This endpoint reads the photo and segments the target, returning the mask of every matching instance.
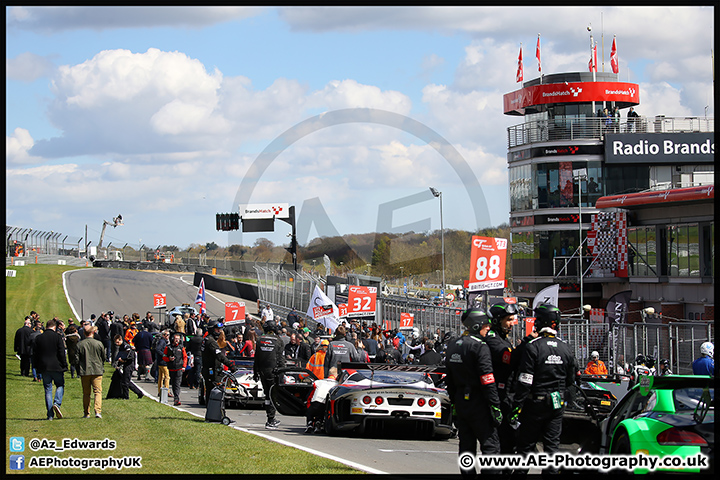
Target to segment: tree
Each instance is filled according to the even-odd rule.
[[[207,251],[212,251],[217,249],[220,247],[214,242],[208,242],[210,243],[206,243],[205,247]]]

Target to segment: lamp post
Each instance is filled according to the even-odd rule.
[[[579,213],[578,217],[579,233],[579,242],[577,251],[579,262],[579,272],[578,270],[580,289],[580,313],[583,314],[584,299],[583,278],[584,274],[583,269],[583,256],[582,245],[583,241],[582,232],[582,197],[581,182],[583,179],[587,181],[587,169],[585,168],[573,170],[573,176],[577,179],[578,185],[578,205]]]
[[[441,293],[441,297],[444,301],[445,295],[445,266],[444,243],[444,236],[443,217],[442,196],[442,192],[439,191],[432,187],[429,187],[431,192],[434,197],[439,198],[440,202],[440,210],[441,232],[441,246],[442,268],[442,278]]]

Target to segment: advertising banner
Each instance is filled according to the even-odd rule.
[[[290,217],[289,208],[289,203],[277,203],[269,204],[253,204],[239,205],[239,214],[242,219],[264,219],[281,218],[286,219]]]
[[[316,284],[306,315],[325,326],[335,330],[339,324],[339,312],[338,308],[325,294]]]
[[[588,103],[593,101],[598,102],[615,102],[635,104],[639,104],[639,88],[637,84],[622,82],[599,82],[576,82],[532,85],[503,95],[504,114],[512,114],[527,107],[555,103]]]
[[[160,294],[153,294],[153,308],[166,308],[167,304],[166,299],[166,294],[162,293]]]
[[[225,302],[225,325],[241,324],[245,323],[245,302]]]
[[[615,134],[609,133],[605,142],[605,164],[645,163],[656,164],[662,163],[674,165],[680,163],[690,164],[695,163],[714,163],[714,132],[699,132],[665,133],[621,133]]]
[[[371,316],[375,316],[376,311],[377,289],[376,287],[363,286],[357,286],[353,285],[348,287],[348,310],[347,315],[348,317]]]
[[[505,270],[507,247],[507,239],[503,238],[496,238],[473,236],[471,247],[471,265],[469,277],[468,290],[472,292],[497,289],[501,289],[505,287]]]
[[[626,323],[626,318],[632,293],[631,289],[617,293],[609,299],[605,309],[607,321],[611,326],[617,323]]]

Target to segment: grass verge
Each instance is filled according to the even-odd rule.
[[[56,315],[66,321],[72,314],[62,289],[62,273],[78,267],[47,265],[30,265],[12,268],[17,271],[17,277],[6,277],[6,372],[5,376],[7,457],[6,473],[21,473],[10,468],[10,437],[23,437],[25,441],[25,463],[24,473],[65,474],[131,473],[154,474],[317,474],[335,475],[360,472],[342,464],[218,424],[206,423],[201,419],[146,398],[138,400],[132,394],[130,400],[105,399],[113,370],[107,364],[103,382],[103,419],[82,419],[82,390],[79,379],[71,379],[67,372],[62,406],[63,420],[46,421],[43,386],[19,375],[19,362],[13,351],[15,333],[31,310],[36,310],[44,322]],[[32,457],[50,457],[69,459],[141,457],[141,467],[136,469],[92,468],[29,468]],[[107,439],[117,442],[114,450],[71,450],[60,453],[46,448],[35,452],[29,449],[30,439],[47,439],[61,443],[63,439],[102,440]]]

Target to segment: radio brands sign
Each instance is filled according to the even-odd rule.
[[[685,133],[608,134],[605,143],[605,163],[610,164],[639,163],[667,163],[671,164],[684,163],[714,163],[714,132],[689,132]]]

